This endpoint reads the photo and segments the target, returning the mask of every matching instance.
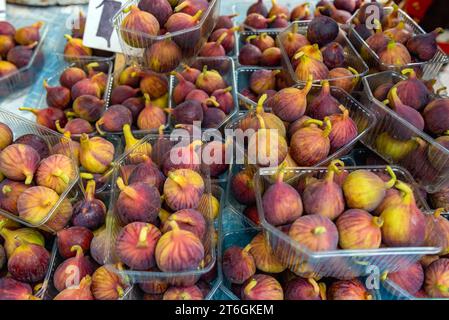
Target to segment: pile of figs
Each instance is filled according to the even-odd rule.
[[[243,248],[235,245],[229,247],[224,251],[222,259],[224,276],[232,291],[237,297],[243,300],[370,300],[374,298],[362,282],[357,279],[348,279],[342,280],[330,278],[321,278],[317,276],[307,278],[297,275],[289,270],[278,261],[262,231],[255,235],[249,243]]]
[[[228,55],[232,55],[236,46],[236,38],[235,33],[241,30],[241,27],[235,26],[233,20],[237,15],[230,15],[228,16],[219,16],[217,22],[213,31],[209,37],[208,42],[204,45],[200,51],[199,56],[206,57],[220,57]]]
[[[245,37],[241,33],[242,40],[245,44],[240,49],[238,56],[240,65],[245,66],[277,67],[281,65],[282,55],[280,48],[276,45],[276,36],[265,32],[261,33],[255,33]]]
[[[43,26],[43,22],[37,22],[29,26],[22,27],[17,29],[10,23],[6,21],[0,21],[0,77],[5,77],[17,72],[28,65],[35,54],[35,50],[41,40],[40,29]]]

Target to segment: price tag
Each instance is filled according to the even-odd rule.
[[[112,19],[127,0],[90,0],[88,9],[85,32],[83,42],[85,46],[106,51],[117,52],[121,52],[121,48],[118,37],[113,25]]]

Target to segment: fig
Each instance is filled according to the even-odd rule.
[[[68,131],[71,135],[78,135],[83,133],[87,133],[88,134],[93,133],[94,130],[92,125],[87,121],[83,119],[79,118],[74,118],[76,119],[69,120],[63,129],[60,125],[60,123],[58,119],[55,123],[55,124],[58,131],[63,134]]]
[[[143,142],[142,139],[136,139],[133,135],[129,124],[125,124],[123,127],[123,133],[125,140],[125,151],[127,154],[127,160],[130,164],[130,165],[134,164],[138,164],[149,160],[151,163],[150,157],[152,152],[152,148],[151,144],[147,142]],[[126,165],[121,167],[121,169],[127,167]],[[133,165],[132,170],[136,167]],[[131,174],[131,171],[128,173]]]
[[[400,99],[402,103],[413,108],[417,110],[422,110],[430,101],[430,93],[425,84],[421,80],[417,78],[415,71],[412,69],[404,69],[401,74],[407,74],[409,79],[401,81],[394,86],[397,90],[397,94]],[[394,92],[390,91],[390,95]],[[390,100],[394,100],[389,97]]]
[[[91,286],[92,280],[90,276],[85,276],[80,282],[78,286],[76,286],[70,287],[62,291],[57,295],[55,296],[54,300],[94,300],[94,298],[91,291]]]
[[[4,277],[0,279],[0,300],[41,300],[33,295],[33,291],[30,285],[16,280],[10,277]]]
[[[402,199],[401,194],[397,189],[393,188],[386,190],[385,196],[381,203],[379,205],[373,212],[374,215],[379,216],[388,206],[397,204],[401,203]]]
[[[254,2],[248,9],[247,12],[247,16],[253,13],[257,13],[265,17],[269,16],[268,15],[268,10],[263,2],[263,0],[257,0],[255,4]]]
[[[124,85],[129,86],[133,88],[138,88],[140,83],[140,68],[136,66],[130,66],[128,67],[127,67],[121,72],[119,76],[118,83],[120,85]]]
[[[359,74],[352,66],[347,68],[336,68],[329,71],[328,76],[331,79],[329,83],[333,86],[338,87],[347,92],[352,92],[359,82],[360,78]]]
[[[92,173],[96,173],[100,174],[104,173],[108,169],[112,162],[115,153],[115,149],[112,143],[100,137],[95,137],[89,138],[86,134],[82,134],[80,140],[80,163],[82,167]]]
[[[0,208],[11,213],[16,215],[18,214],[17,207],[17,201],[19,197],[22,193],[29,188],[29,185],[25,185],[24,183],[12,181],[13,180],[4,179],[0,184]]]
[[[262,66],[273,67],[278,66],[281,64],[282,54],[280,49],[276,47],[266,49],[263,53],[260,59],[260,65]]]
[[[171,33],[195,27],[203,17],[203,10],[198,10],[194,15],[190,15],[182,12],[178,12],[170,16],[165,25],[166,30]]]
[[[449,264],[449,259],[443,258],[432,263],[426,270],[425,275],[424,286],[425,292],[429,297],[434,298],[449,298],[448,282]]]
[[[103,112],[104,106],[105,105],[104,101],[94,96],[90,95],[82,95],[75,99],[72,105],[74,113],[79,117],[85,120],[90,122],[94,122],[98,120],[101,116]]]
[[[38,42],[34,42],[34,43],[24,46],[16,46],[10,49],[7,54],[7,57],[6,57],[9,62],[14,64],[18,69],[28,66],[34,54],[34,48],[36,47],[37,43]]]
[[[220,212],[220,203],[218,199],[211,194],[204,193],[202,197],[199,205],[197,209],[203,216],[203,217],[209,221],[211,221],[217,219]]]
[[[297,277],[287,282],[285,289],[285,300],[325,300],[326,298],[325,287],[323,283],[318,284],[313,278],[306,279],[301,277]]]
[[[280,169],[281,171],[277,174],[276,182],[267,189],[263,195],[262,202],[265,218],[267,222],[275,226],[288,224],[293,222],[303,214],[303,204],[301,198],[296,189],[283,181],[284,175],[284,170]],[[278,199],[283,199],[282,201]]]
[[[301,34],[297,33],[298,26],[295,23],[292,28],[292,31],[287,34],[284,38],[279,38],[284,49],[289,58],[292,59],[295,54],[303,47],[310,44],[306,37]]]
[[[204,298],[202,291],[195,285],[187,287],[171,287],[167,289],[163,295],[163,300],[203,300]]]
[[[392,281],[397,285],[412,295],[415,295],[422,287],[424,283],[424,273],[423,268],[420,262],[415,262],[407,267],[393,273],[388,273],[388,279]]]
[[[224,123],[226,118],[226,114],[218,107],[220,106],[215,106],[211,107],[207,107],[207,108],[204,112],[204,116],[202,124],[203,127],[207,129],[208,128],[217,128],[221,127]]]
[[[8,146],[13,143],[13,133],[9,126],[3,123],[0,123],[0,151],[7,147]]]
[[[276,279],[271,276],[262,274],[256,274],[247,280],[242,287],[241,292],[242,300],[284,300],[284,295],[283,290],[280,284]]]
[[[54,190],[59,194],[61,194],[68,188],[69,184],[75,180],[76,174],[76,169],[74,163],[72,159],[64,155],[58,154],[49,156],[41,161],[38,168],[36,172],[36,181],[37,185],[47,187]]]
[[[298,60],[298,64],[295,70],[296,75],[300,81],[307,81],[311,76],[315,80],[322,80],[328,78],[329,71],[325,64],[322,62],[309,57],[304,52],[300,52],[294,56],[294,60]]]
[[[155,223],[161,206],[160,194],[157,188],[148,184],[143,182],[139,182],[126,186],[124,184],[123,180],[119,177],[117,180],[117,185],[121,192],[118,198],[116,206],[117,213],[123,223],[129,223],[137,221],[141,221],[151,223]]]
[[[385,182],[377,175],[375,173],[362,169],[351,172],[345,180],[343,184],[343,190],[348,208],[354,209],[361,209],[370,212],[377,208],[385,197],[386,191],[394,186],[396,182],[396,176],[390,167],[387,166],[387,170],[391,177],[389,181]]]
[[[334,2],[334,6],[338,9],[346,11],[350,13],[353,13],[356,9],[356,0],[335,0]]]
[[[438,50],[438,46],[436,40],[439,34],[443,32],[443,28],[438,28],[433,31],[429,33],[423,34],[418,34],[413,36],[408,40],[406,44],[407,48],[411,54],[417,57],[422,61],[429,61],[434,57]]]
[[[300,217],[292,224],[288,234],[292,239],[309,250],[314,251],[332,251],[337,249],[339,238],[337,227],[332,222],[330,219],[324,216],[315,214]]]
[[[188,100],[178,105],[173,109],[168,109],[173,118],[174,124],[192,124],[196,121],[202,122],[204,118],[204,112],[201,103],[197,101],[192,100]]]
[[[175,104],[179,104],[185,101],[187,94],[192,91],[196,89],[195,85],[192,83],[186,80],[180,73],[176,72],[172,72],[172,73],[176,78],[178,82],[174,88],[172,95],[174,100]]]
[[[324,130],[320,129],[315,125],[323,126],[323,121],[313,120],[308,120],[304,123],[304,127],[300,129],[295,133],[293,135],[290,142],[290,154],[295,162],[300,166],[310,166],[318,163],[323,160],[329,155],[330,147],[330,141],[329,136],[332,130],[332,126],[330,120],[326,118],[325,124],[326,126]]]
[[[61,74],[59,80],[61,85],[65,87],[66,88],[70,89],[78,82],[87,78],[87,74],[84,70],[77,67],[72,67],[65,69]]]
[[[127,285],[123,279],[117,274],[113,272],[108,268],[112,266],[105,265],[99,268],[93,273],[92,278],[92,282],[91,289],[92,293],[96,300],[119,300],[123,298],[125,294],[125,290],[127,287]],[[120,263],[115,266],[119,270],[123,268]]]
[[[445,98],[438,98],[429,103],[425,108],[422,114],[424,118],[426,126],[426,130],[435,135],[440,135],[449,129],[449,121],[442,115],[446,114],[446,110],[449,110],[449,99]]]
[[[195,83],[198,90],[199,89],[200,89],[204,91],[210,95],[215,91],[221,89],[225,89],[227,86],[224,80],[220,74],[215,70],[208,70],[207,64],[205,67],[204,65],[203,71],[198,77]]]
[[[337,22],[331,18],[326,16],[320,16],[316,17],[309,23],[307,31],[307,38],[311,44],[317,44],[321,47],[326,45],[334,41],[337,37],[339,33],[339,28]]]
[[[46,277],[50,262],[50,253],[42,246],[27,242],[27,241],[19,238],[18,240],[21,244],[14,250],[8,261],[8,271],[15,280],[28,283],[36,283],[41,281]]]
[[[206,103],[209,98],[209,95],[205,92],[203,90],[195,89],[191,91],[190,91],[185,98],[185,100],[194,100],[199,102],[203,104]],[[221,90],[223,90],[222,88]]]
[[[117,237],[115,245],[115,249],[120,260],[129,267],[134,270],[148,270],[156,265],[154,255],[157,244],[161,237],[161,232],[154,225],[141,222],[134,222],[127,225],[122,229]]]
[[[232,177],[231,182],[231,191],[235,199],[240,203],[246,205],[250,205],[255,204],[256,200],[255,189],[254,182],[253,184],[254,171],[248,168],[239,172]]]
[[[210,37],[210,41],[216,42],[221,38],[223,34],[226,34],[227,36],[221,40],[221,44],[224,49],[226,54],[227,54],[233,51],[235,47],[235,37],[234,33],[240,30],[240,27],[231,27],[229,28],[217,29],[212,33]]]
[[[40,21],[28,26],[17,29],[15,34],[14,37],[15,41],[20,45],[24,45],[24,46],[32,44],[32,43],[40,41],[40,29],[44,24],[44,23]]]
[[[144,109],[145,105],[143,99],[140,97],[133,97],[124,101],[122,104],[124,106],[130,110],[133,118],[133,123],[136,123],[139,115],[142,110]]]
[[[122,103],[126,100],[134,97],[140,92],[140,88],[134,88],[127,85],[119,85],[112,90],[111,95],[111,104],[114,105],[118,105]]]
[[[290,19],[291,22],[297,21],[312,20],[312,16],[310,10],[310,3],[303,3],[305,4],[300,4],[293,8],[291,12]]]
[[[170,221],[171,230],[164,234],[162,236],[157,243],[155,253],[155,257],[158,268],[164,272],[177,272],[197,270],[202,265],[204,257],[204,249],[203,245],[196,235],[188,231],[180,229],[175,221]]]
[[[206,235],[207,228],[206,221],[201,213],[195,210],[191,209],[184,209],[171,214],[165,222],[161,230],[164,234],[171,229],[170,221],[175,221],[180,229],[192,232],[194,234],[200,239],[204,239]]]
[[[382,101],[386,100],[388,96],[388,94],[394,85],[394,84],[390,82],[379,85],[377,88],[376,88],[373,94],[373,95],[377,100]]]
[[[184,209],[194,209],[198,207],[202,195],[205,187],[203,179],[197,172],[189,169],[179,169],[168,172],[168,177],[164,185],[164,190],[165,202],[171,209],[176,211]]]
[[[269,24],[269,28],[276,29],[283,29],[287,28],[290,24],[287,15],[283,14],[279,14],[281,15],[272,16],[276,18],[271,22]]]
[[[352,141],[358,136],[358,131],[357,124],[352,119],[349,115],[349,111],[340,104],[340,109],[342,112],[342,114],[335,114],[328,117],[331,123],[332,127],[331,132],[329,136],[331,147],[331,153],[335,152],[347,145]]]
[[[267,104],[272,110],[281,120],[289,122],[293,122],[297,120],[303,116],[306,110],[307,104],[307,95],[310,91],[312,87],[312,78],[309,78],[306,84],[303,89],[291,88],[282,89],[282,90],[276,93],[273,97],[268,100]]]
[[[3,247],[6,252],[6,256],[7,258],[11,257],[16,248],[17,248],[22,244],[21,240],[26,241],[29,243],[41,246],[45,246],[45,240],[41,233],[34,229],[30,228],[22,228],[14,230],[8,229],[8,227],[5,220],[0,222],[0,235],[4,241]]]
[[[214,97],[219,106],[219,107],[225,114],[229,114],[234,108],[234,99],[232,93],[233,89],[232,86],[230,86],[224,89],[219,89],[215,91],[212,93],[212,97]]]
[[[295,57],[300,55],[299,54],[299,53],[303,53],[310,58],[323,62],[323,57],[319,47],[317,44],[309,44],[311,45],[306,45],[302,47],[297,51],[295,56],[293,58],[293,62],[295,68],[299,62],[294,61],[299,59]]]
[[[0,77],[5,77],[15,73],[18,72],[18,68],[13,64],[7,61],[2,61],[4,60],[0,61]]]
[[[247,14],[246,20],[245,18],[244,24],[248,27],[258,30],[259,29],[266,29],[268,28],[270,23],[274,21],[276,19],[276,15],[269,18],[267,18],[257,13],[252,13],[248,15]]]
[[[173,70],[178,66],[182,59],[182,52],[178,45],[171,39],[168,38],[164,40],[156,42],[149,48],[145,50],[144,57],[146,64],[151,70],[156,72],[161,73],[169,72]],[[159,1],[166,1],[164,0],[156,0]]]
[[[152,279],[151,281],[147,281],[140,283],[139,284],[139,288],[144,292],[147,294],[157,295],[158,294],[162,294],[166,291],[168,287],[167,283],[161,280],[157,279]],[[153,268],[150,270],[160,272],[157,268]]]
[[[11,180],[22,181],[27,185],[31,184],[39,163],[40,157],[36,150],[29,146],[24,144],[11,144],[0,152],[0,170],[4,176]]]
[[[67,42],[64,48],[64,56],[66,56],[66,59],[70,61],[70,57],[74,57],[75,58],[91,56],[93,55],[93,53],[92,49],[87,47],[83,45],[83,39],[75,38],[67,34],[63,36],[67,39]]]
[[[167,0],[143,0],[145,1],[140,1],[138,4],[138,8],[143,11],[147,12],[151,14],[158,20],[159,24],[159,25],[163,26],[166,22],[173,12],[172,8],[170,4]]]
[[[140,73],[139,74],[141,78],[140,84],[141,94],[148,94],[153,99],[157,99],[162,97],[168,93],[168,81],[166,76],[156,73],[152,71],[147,70]]]
[[[332,283],[328,290],[327,296],[328,300],[372,300],[373,298],[371,294],[367,290],[363,284],[359,280],[356,279],[352,280],[342,280]]]
[[[387,132],[383,132],[376,140],[376,147],[380,154],[391,159],[395,161],[400,161],[407,157],[416,147],[416,142],[411,139],[407,141],[398,140],[390,136]]]
[[[138,7],[133,5],[123,10],[128,14],[123,20],[121,24],[122,29],[121,34],[122,37],[125,42],[132,47],[136,47],[138,48],[142,46],[141,40],[143,35],[148,36],[157,36],[160,29],[160,25],[158,21],[155,16],[148,12],[140,10]]]
[[[182,64],[183,69],[182,73],[181,71],[180,73],[184,79],[192,83],[195,83],[198,77],[201,73],[201,71],[195,68],[189,66],[185,64]]]
[[[382,242],[391,247],[418,247],[424,244],[426,233],[426,225],[425,216],[417,206],[413,192],[410,186],[400,181],[395,184],[395,188],[401,191],[402,202],[398,204],[393,204],[389,206],[382,212],[380,216],[384,223],[382,226]]]
[[[175,8],[174,12],[182,12],[187,14],[193,16],[200,10],[202,10],[202,12],[206,12],[208,8],[209,4],[207,0],[181,0]]]
[[[366,25],[362,24],[356,24],[354,27],[355,32],[357,32],[362,39],[366,41],[367,41],[368,38],[375,34],[373,30],[368,28],[367,27]],[[357,21],[356,19],[358,18],[356,18],[352,21],[356,22]]]
[[[277,3],[277,0],[271,0],[272,6],[269,12],[268,13],[268,17],[283,15],[285,15],[287,20],[290,20],[290,13],[289,9],[285,6],[281,5]]]
[[[306,214],[316,214],[321,215],[333,220],[340,216],[344,212],[345,204],[342,189],[338,184],[334,182],[334,175],[340,171],[336,164],[344,165],[342,161],[336,160],[338,161],[333,161],[329,167],[325,178],[314,182],[307,185],[302,195],[304,206],[304,210]]]
[[[254,66],[259,65],[260,60],[262,56],[262,51],[256,46],[252,44],[248,43],[247,43],[240,49],[239,56],[239,63],[242,65],[247,65]]]
[[[60,292],[67,288],[74,286],[79,285],[79,281],[87,275],[92,275],[94,269],[92,264],[88,257],[84,256],[83,250],[80,246],[76,245],[71,248],[71,251],[77,252],[75,256],[67,259],[56,268],[53,278],[53,283],[56,289]]]
[[[72,36],[76,38],[83,38],[84,36],[86,22],[86,18],[83,12],[80,9],[77,19],[73,21],[72,32]]]
[[[400,21],[395,27],[388,29],[384,31],[385,36],[399,43],[404,44],[408,42],[412,37],[413,35],[414,34],[407,29],[404,21]]]
[[[155,187],[159,190],[161,190],[164,182],[165,178],[161,171],[158,168],[151,160],[147,160],[137,165],[132,171],[128,178],[128,184],[130,185],[139,182],[143,182]]]
[[[307,110],[307,114],[311,117],[320,120],[324,120],[325,117],[340,113],[341,113],[340,107],[339,109],[340,104],[338,100],[332,96],[329,81],[323,80],[321,84],[322,88],[319,95],[314,98],[313,99],[308,106]]]
[[[342,67],[345,63],[345,59],[344,50],[342,46],[337,42],[332,42],[327,45],[321,49],[321,52],[323,57],[323,61],[328,68],[331,69]]]
[[[106,133],[103,131],[112,132],[118,132],[122,131],[123,126],[127,124],[131,126],[132,120],[132,115],[129,109],[122,105],[112,105],[105,111],[100,119],[96,123],[96,128],[99,133],[103,135]]]
[[[389,66],[394,65],[392,66],[400,67],[404,65],[410,64],[412,59],[406,47],[400,43],[390,40],[387,45],[385,49],[381,50],[379,53],[379,59],[382,64]]]
[[[89,180],[86,186],[84,199],[77,202],[74,206],[73,210],[72,223],[74,226],[83,227],[91,230],[95,230],[104,224],[106,216],[107,209],[104,203],[100,200],[95,198],[95,193],[96,185],[94,180]]]
[[[90,252],[91,256],[98,264],[102,265],[106,263],[107,245],[109,245],[107,241],[108,239],[108,230],[106,229],[106,225],[104,225],[92,233],[94,233],[94,236],[90,244]],[[107,224],[111,218],[113,219],[112,215],[108,215],[106,218]]]
[[[50,107],[43,109],[35,109],[24,107],[20,107],[19,110],[24,111],[32,112],[36,117],[36,122],[41,125],[53,130],[57,130],[55,123],[59,119],[60,124],[64,126],[67,122],[67,118],[62,110]]]
[[[226,51],[224,47],[222,46],[222,42],[228,37],[228,33],[224,33],[215,41],[211,41],[211,40],[205,44],[202,48],[199,53],[199,56],[204,57],[219,57],[226,56]]]
[[[5,21],[0,21],[0,34],[3,35],[13,36],[16,34],[16,30],[14,26],[9,22]]]
[[[389,102],[391,105],[393,110],[402,118],[407,121],[418,129],[423,131],[425,126],[424,119],[419,112],[415,109],[409,106],[404,104],[399,97],[397,93],[397,87],[393,87],[389,94],[389,99],[383,103]]]
[[[70,250],[74,245],[78,246],[85,252],[89,251],[91,241],[94,236],[92,232],[88,229],[84,227],[74,226],[69,228],[61,230],[57,233],[57,241],[58,251],[61,256],[66,259],[76,256],[76,250]]]
[[[261,69],[253,72],[250,77],[250,87],[253,92],[259,95],[262,95],[266,93],[266,91],[275,89],[276,83],[276,75],[280,73],[280,70],[271,70]]]
[[[99,85],[90,78],[86,78],[86,79],[81,80],[74,84],[71,89],[71,96],[73,100],[75,100],[80,97],[83,96],[88,95],[93,96],[99,98],[101,98],[101,89]]]
[[[257,269],[263,272],[274,274],[283,272],[286,268],[281,264],[275,256],[267,240],[262,232],[256,235],[251,241],[249,245],[250,249],[249,253],[254,257],[254,261]]]
[[[426,245],[441,248],[439,255],[442,256],[449,254],[449,221],[445,218],[441,216],[441,212],[445,209],[441,208],[437,209],[433,215],[426,215],[426,235],[425,239]]]

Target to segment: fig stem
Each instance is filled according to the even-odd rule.
[[[395,188],[402,192],[402,198],[404,203],[408,204],[412,203],[414,199],[413,191],[406,183],[402,183],[404,182],[398,180],[395,185]]]
[[[83,256],[84,252],[83,253],[83,249],[82,247],[78,245],[75,245],[70,248],[71,253],[72,252],[76,252],[76,258],[79,258]]]
[[[117,293],[119,297],[119,298],[123,298],[124,294],[124,290],[119,284],[117,287]]]
[[[199,21],[202,16],[203,12],[203,10],[199,10],[192,18],[192,21],[197,21],[195,22]]]
[[[174,11],[177,12],[181,11],[182,10],[190,5],[188,1],[185,1],[175,7]]]
[[[171,227],[171,231],[174,232],[180,231],[181,229],[180,230],[179,226],[176,221],[170,220],[172,221],[168,221],[168,225]]]
[[[183,176],[178,175],[171,171],[168,174],[168,178],[170,178],[172,180],[181,187],[185,187],[188,183],[187,179]]]
[[[385,185],[387,189],[389,189],[396,185],[397,179],[397,177],[395,173],[390,166],[387,166],[386,169],[389,174],[391,177],[391,178]]]
[[[218,107],[216,108],[220,107],[220,105],[216,99],[215,97],[212,97],[207,99],[206,100],[205,102],[207,106],[209,103],[213,105],[211,106]]]
[[[161,137],[164,133],[165,125],[161,125],[160,127],[159,125],[158,132]]]
[[[256,114],[256,116],[259,122],[260,128],[260,130],[264,130],[266,129],[265,122],[263,118],[260,114]]]
[[[439,208],[435,210],[434,215],[435,218],[439,218],[441,215],[445,210],[444,208]]]
[[[326,181],[333,181],[335,173],[338,174],[340,174],[341,173],[340,168],[338,168],[337,164],[343,167],[344,167],[344,162],[340,160],[335,160],[331,162],[328,168],[328,171],[326,177]]]
[[[101,118],[96,122],[95,127],[98,133],[102,136],[106,135],[105,134],[105,133],[101,128],[100,126],[104,124],[104,120],[105,119]]]
[[[327,116],[324,120],[324,122],[326,126],[324,130],[323,131],[323,135],[324,137],[328,137],[330,134],[332,130],[332,125],[331,121]]]
[[[145,248],[149,245],[147,243],[149,227],[147,226],[145,226],[140,230],[139,235],[138,242],[136,247],[139,248]]]
[[[91,180],[95,178],[93,174],[84,172],[80,173],[80,178],[86,180]]]
[[[348,118],[349,116],[349,110],[342,105],[338,105],[340,106],[338,107],[343,114],[344,118]]]
[[[8,193],[12,192],[12,190],[11,186],[7,185],[4,185],[2,189],[2,193],[6,195]],[[3,222],[3,221],[4,220],[0,221]]]
[[[125,194],[129,197],[133,199],[136,199],[138,196],[137,192],[132,188],[128,186],[125,185],[123,179],[120,177],[118,177],[116,182],[119,189]]]
[[[306,120],[303,125],[305,127],[310,126],[308,125],[314,124],[320,127],[323,126],[323,121],[318,120],[314,119],[308,119],[310,120]]]
[[[404,69],[400,72],[404,75],[408,75],[409,80],[410,79],[412,79],[416,78],[416,74],[414,70],[415,69],[409,68],[405,68],[407,69]]]
[[[63,133],[61,134],[65,133],[66,130],[60,126],[60,121],[58,120],[56,120],[55,123],[56,128],[58,132]]]
[[[253,278],[245,287],[244,290],[245,295],[249,296],[251,292],[251,291],[257,284],[257,280]]]
[[[276,179],[277,183],[282,183],[284,179],[286,164],[287,166],[286,162],[284,162],[278,167],[276,175],[277,173],[277,175]]]
[[[33,173],[27,173],[25,174],[26,178],[24,183],[27,185],[30,185],[32,183],[33,179]]]
[[[27,107],[19,107],[19,110],[22,111],[27,111],[31,112],[36,115],[40,112],[39,111],[35,109]]]
[[[318,285],[320,289],[320,296],[322,300],[327,300],[327,288],[325,283],[319,283]]]
[[[69,184],[70,180],[69,176],[64,172],[60,169],[55,169],[57,170],[53,171],[52,175],[56,177],[61,179],[65,184]]]
[[[268,99],[268,95],[267,94],[263,94],[258,101],[258,103],[256,109],[256,114],[263,114],[264,112],[264,105],[267,99]]]
[[[86,185],[85,192],[85,198],[87,201],[91,201],[95,200],[96,183],[95,180],[89,180]]]
[[[384,222],[384,220],[380,217],[375,216],[374,218],[373,216],[373,221],[374,225],[380,228],[383,226]]]
[[[225,31],[218,39],[215,43],[215,44],[217,47],[221,46],[222,42],[227,38],[228,35]]]
[[[310,91],[312,87],[313,83],[313,76],[310,74],[309,74],[307,82],[305,86],[302,90],[303,93],[306,97],[307,95]]]
[[[319,226],[315,228],[314,228],[312,232],[315,235],[321,235],[325,233],[326,232],[326,228],[323,226]]]
[[[131,130],[131,126],[129,124],[125,124],[123,127],[123,132],[125,140],[126,149],[128,149],[135,145],[140,141],[134,137]]]
[[[316,279],[310,278],[307,279],[307,280],[312,286],[315,294],[319,294],[320,293],[320,289],[318,283],[314,280]]]

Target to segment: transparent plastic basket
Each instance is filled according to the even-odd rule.
[[[112,268],[114,272],[122,274],[130,279],[134,283],[143,283],[154,280],[164,281],[172,285],[190,285],[195,283],[204,275],[210,272],[214,268],[216,261],[216,239],[216,229],[214,221],[207,221],[208,227],[203,245],[205,250],[205,262],[203,267],[196,270],[185,271],[181,272],[155,272],[151,271],[119,270]],[[108,215],[110,216],[107,220],[108,237],[107,254],[109,264],[113,264],[119,262],[115,249],[115,241],[123,225],[116,213],[116,204],[120,191],[116,186],[113,186]],[[181,145],[186,146],[192,142],[189,136],[178,139],[172,139],[170,135],[153,135],[151,134],[144,137],[135,148],[126,153],[117,161],[113,181],[119,177],[119,171],[120,167],[130,163],[130,154],[139,148],[142,144],[147,143],[154,145],[158,140],[171,145],[172,147]],[[205,188],[205,193],[211,193],[211,186],[208,167],[202,164],[200,173],[203,177]]]
[[[346,77],[342,77],[331,79],[326,79],[315,80],[314,83],[319,83],[323,80],[327,80],[331,81],[336,80],[355,79],[359,79],[358,83],[353,90],[356,90],[362,78],[368,73],[369,69],[367,65],[360,56],[347,37],[344,32],[340,29],[339,36],[334,40],[337,42],[343,47],[345,59],[345,67],[351,67],[357,71],[358,75],[354,75]],[[282,43],[282,40],[291,32],[296,28],[300,34],[305,35],[307,34],[307,29],[310,21],[303,21],[299,22],[295,22],[279,34],[277,38],[278,47],[281,49],[282,55],[282,68],[288,71],[289,79],[291,84],[298,83],[304,83],[304,81],[299,80]]]
[[[419,68],[423,73],[422,78],[427,80],[436,78],[443,65],[449,61],[448,57],[440,48],[434,57],[430,61],[412,63],[398,67],[399,66],[385,64],[380,62],[379,57],[368,45],[366,42],[354,28],[354,21],[358,14],[358,9],[349,22],[350,27],[349,30],[349,38],[360,53],[362,49],[367,52],[366,62],[367,62],[370,68],[385,70],[395,70],[400,72],[402,69],[411,68]],[[425,34],[426,32],[406,13],[399,8],[399,18],[405,22],[405,24],[412,28],[415,34]],[[385,15],[390,14],[394,9],[390,7],[386,7],[384,10]]]
[[[218,71],[223,78],[227,85],[232,87],[232,93],[234,102],[234,106],[230,113],[226,117],[217,127],[209,129],[215,129],[219,130],[224,128],[224,127],[235,115],[239,111],[238,101],[236,81],[235,74],[235,67],[233,59],[226,57],[217,57],[211,58],[199,57],[190,65],[194,67],[199,70],[203,70],[203,68],[207,66],[209,70],[214,70]],[[170,110],[176,107],[176,105],[173,99],[173,91],[176,86],[178,82],[174,76],[170,76],[170,83],[169,106]],[[168,121],[172,130],[175,125],[171,114],[169,114]],[[208,130],[205,127],[204,130]]]
[[[54,206],[40,222],[36,223],[29,222],[18,216],[4,210],[0,210],[0,214],[8,218],[18,222],[26,226],[44,229],[47,231],[52,232],[57,231],[52,229],[46,225],[49,220],[57,216],[59,207],[64,200],[68,198],[73,198],[79,191],[76,187],[79,177],[78,167],[75,165],[76,159],[73,153],[67,138],[56,132],[2,109],[0,109],[0,123],[6,124],[12,131],[14,135],[14,140],[26,134],[33,134],[42,138],[47,144],[52,155],[52,149],[58,144],[62,143],[67,149],[67,153],[71,155],[71,158],[74,163],[75,172],[75,176],[70,180],[66,189],[59,197],[59,199]]]
[[[237,33],[236,44],[236,62],[239,68],[242,67],[256,67],[258,66],[253,66],[240,64],[239,60],[240,52],[240,51],[246,43],[247,44],[246,40],[249,36],[253,36],[254,35],[258,36],[264,33],[269,34],[267,35],[271,36],[275,41],[279,33],[278,31],[272,31],[270,30],[265,32],[257,31],[245,31],[239,32]],[[270,69],[270,67],[267,67],[259,66],[264,68],[265,69]],[[281,66],[281,64],[277,66],[274,67],[277,68]],[[275,46],[278,46],[277,42]]]
[[[443,300],[448,301],[449,299],[439,298],[434,298],[436,299],[430,298],[419,298],[415,297],[408,292],[393,281],[389,279],[388,279],[384,281],[383,280],[382,285],[385,298],[385,299],[392,300],[416,300],[420,301],[439,300]]]
[[[55,260],[57,253],[57,246],[56,239],[54,238],[49,239],[45,238],[46,242],[45,248],[50,252],[50,260],[48,269],[45,277],[39,288],[35,293],[34,296],[42,300],[45,300],[45,294],[47,290],[48,286],[48,285],[52,280],[52,271],[54,266]]]
[[[287,234],[267,222],[265,218],[262,202],[262,195],[259,190],[272,184],[271,179],[276,173],[276,169],[260,169],[254,178],[256,193],[257,206],[260,220],[267,238],[280,262],[297,274],[312,274],[324,277],[333,277],[341,279],[351,278],[368,275],[370,268],[374,267],[381,272],[395,272],[417,261],[424,255],[435,254],[439,252],[441,248],[431,247],[384,248],[365,250],[339,250],[315,252],[309,250],[290,238]],[[424,212],[430,212],[429,208],[418,192],[416,184],[408,172],[401,168],[392,166],[392,168],[398,179],[410,185],[413,189],[418,207]],[[300,177],[306,175],[322,176],[327,172],[327,168],[286,168],[287,174],[296,174],[286,182],[292,185]],[[386,166],[376,167],[344,167],[348,172],[363,169],[373,172],[386,172]]]
[[[32,85],[38,77],[38,74],[42,69],[45,63],[45,58],[43,48],[48,29],[47,22],[44,22],[43,26],[40,29],[40,40],[35,48],[29,62],[26,66],[20,68],[15,72],[9,75],[0,78],[0,98],[3,98],[11,94],[19,91]],[[12,24],[16,29],[31,25],[39,21],[40,20],[21,17],[11,17],[7,16],[6,20]]]
[[[364,91],[361,101],[364,105],[368,106],[376,115],[378,119],[377,123],[362,140],[362,143],[390,163],[396,164],[404,167],[411,172],[414,177],[427,192],[432,193],[437,192],[449,184],[449,151],[438,143],[429,135],[421,131],[407,121],[403,119],[395,112],[374,97],[373,93],[379,85],[390,82],[396,83],[407,78],[392,71],[384,72],[368,76],[363,79]],[[422,157],[419,153],[415,152],[420,150],[411,138],[420,138],[422,142],[426,144],[428,148],[432,148],[433,152],[439,156],[431,163],[428,161],[426,156]],[[378,139],[387,135],[393,137],[397,143],[394,150],[394,153],[390,153],[389,149],[383,147],[383,144],[377,143]],[[402,138],[410,136],[410,140],[404,140]]]
[[[123,5],[121,9],[113,18],[114,27],[117,31],[122,50],[129,60],[134,61],[140,66],[149,67],[148,63],[144,57],[144,48],[150,48],[153,44],[171,39],[178,45],[182,53],[182,62],[190,64],[197,55],[209,37],[215,25],[218,18],[220,5],[220,0],[210,0],[208,10],[202,14],[202,18],[196,26],[188,29],[182,30],[172,33],[159,36],[152,36],[145,33],[129,30],[122,28],[122,23],[127,14],[122,11],[132,5],[137,5],[141,0],[130,0]],[[132,46],[125,42],[121,33],[126,33],[133,41]]]

